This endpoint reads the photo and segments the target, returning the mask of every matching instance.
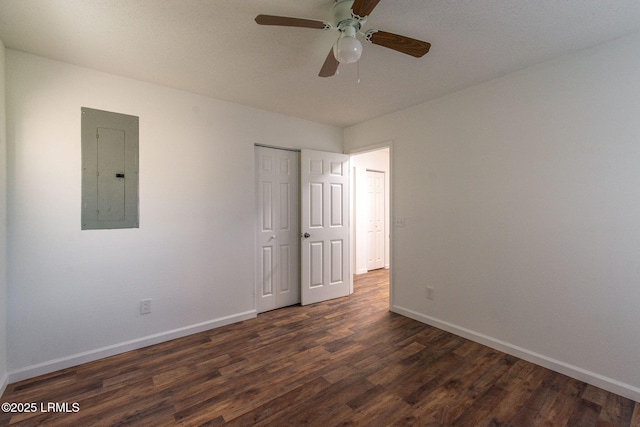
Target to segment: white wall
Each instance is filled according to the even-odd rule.
[[[253,263],[255,214],[254,143],[342,152],[342,130],[73,66],[7,49],[8,217],[8,303],[8,368],[12,381],[192,332],[255,316],[254,281]],[[80,110],[82,106],[140,116],[140,229],[80,231]],[[152,298],[152,314],[138,315],[140,298]]]
[[[406,218],[406,227],[393,229],[393,310],[458,333],[640,401],[640,94],[640,34],[544,64],[421,105],[345,129],[345,151],[393,138],[393,213]],[[435,287],[435,300],[426,300],[424,288],[428,285]]]
[[[354,195],[355,199],[354,208],[354,222],[355,226],[353,232],[355,267],[353,270],[356,274],[362,274],[367,272],[368,247],[367,228],[367,221],[369,217],[369,211],[370,207],[368,197],[367,184],[367,170],[372,170],[385,173],[385,222],[386,226],[385,235],[385,268],[389,268],[390,258],[389,225],[390,211],[389,213],[390,183],[390,163],[389,148],[380,149],[353,155],[351,157],[351,162],[352,172],[355,176]]]
[[[7,187],[6,178],[6,117],[5,94],[6,90],[5,79],[5,48],[1,40],[0,43],[0,396],[7,384],[7,289],[6,242],[7,238],[6,227],[7,219],[6,196]]]

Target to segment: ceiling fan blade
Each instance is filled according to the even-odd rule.
[[[339,64],[339,63],[335,57],[333,51],[333,47],[332,47],[319,73],[319,77],[330,77],[336,74]]]
[[[331,27],[331,24],[321,21],[308,19],[288,17],[268,15],[264,15],[260,14],[255,19],[256,23],[263,25],[285,26],[296,27],[320,29],[327,29]]]
[[[419,40],[383,31],[371,30],[366,33],[365,39],[374,44],[378,45],[419,58],[426,54],[429,50],[432,44]]]
[[[352,6],[352,12],[356,15],[363,18],[369,15],[372,11],[377,5],[381,0],[355,0]]]

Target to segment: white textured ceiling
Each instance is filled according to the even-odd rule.
[[[343,127],[426,101],[543,61],[640,31],[640,0],[381,0],[363,29],[375,28],[431,42],[431,51],[420,60],[376,45],[366,44],[359,66],[360,84],[357,80],[358,65],[341,65],[337,76],[322,79],[317,75],[338,33],[332,31],[256,25],[254,18],[259,13],[330,20],[332,0],[0,0],[0,38],[7,47],[74,64],[322,123]]]

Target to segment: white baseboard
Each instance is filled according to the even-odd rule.
[[[355,274],[358,275],[365,274],[369,272],[370,270],[365,269],[359,269],[361,270],[357,270]],[[388,269],[391,267],[388,264],[383,267],[384,269]],[[371,271],[375,271],[373,270],[371,270]]]
[[[5,372],[0,379],[0,396],[2,396],[9,382],[8,374]]]
[[[391,307],[391,311],[432,326],[495,349],[579,380],[635,401],[640,403],[640,388],[601,375],[561,361],[546,356],[486,335],[428,316],[400,306],[395,305]]]
[[[97,360],[129,351],[168,341],[234,323],[257,317],[256,309],[192,325],[151,335],[128,341],[64,357],[25,367],[9,373],[3,377],[5,386],[9,383],[20,381]]]

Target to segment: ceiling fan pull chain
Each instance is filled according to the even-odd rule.
[[[358,61],[357,64],[357,84],[360,84],[360,61]]]

